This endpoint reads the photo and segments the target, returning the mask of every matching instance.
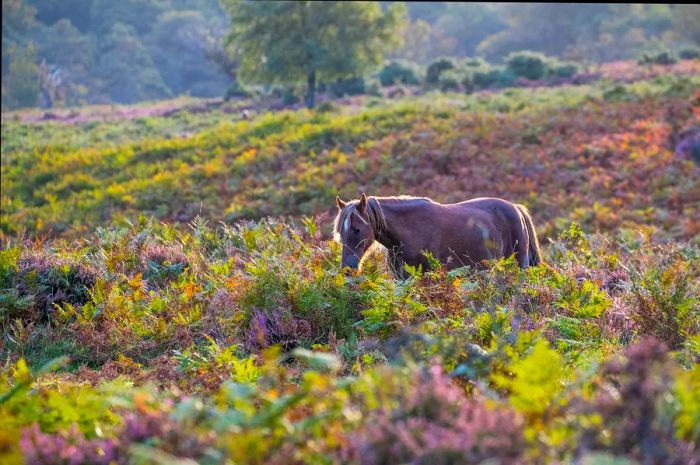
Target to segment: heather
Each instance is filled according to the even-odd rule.
[[[0,416],[0,452],[3,463],[52,464],[194,464],[481,464],[695,464],[700,436],[700,170],[691,149],[698,124],[698,77],[692,70],[647,74],[632,64],[632,69],[607,69],[621,76],[580,85],[510,89],[469,94],[436,92],[394,99],[357,97],[320,110],[261,111],[249,119],[217,107],[133,118],[100,118],[66,122],[3,121],[2,184],[2,250],[0,254]],[[393,278],[381,254],[372,256],[357,275],[339,269],[340,246],[330,239],[335,194],[350,198],[364,191],[373,195],[404,193],[427,195],[444,202],[492,194],[526,204],[543,243],[543,264],[522,271],[512,259],[496,260],[483,269],[411,269],[407,280]]]

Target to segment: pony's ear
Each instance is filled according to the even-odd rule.
[[[340,196],[336,196],[336,203],[338,208],[342,210],[346,205],[347,204],[338,197]]]
[[[357,209],[360,213],[364,212],[365,208],[367,204],[367,198],[365,194],[363,193],[360,199],[358,204]]]

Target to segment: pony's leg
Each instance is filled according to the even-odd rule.
[[[518,240],[516,247],[516,253],[518,262],[521,269],[526,269],[529,265],[528,244],[527,240]]]
[[[405,262],[403,260],[401,251],[397,248],[393,248],[388,250],[389,260],[390,267],[395,277],[404,280],[408,278],[409,276],[404,267]]]
[[[517,231],[516,238],[516,243],[513,251],[516,253],[519,265],[521,269],[525,269],[529,267],[529,248],[530,242],[526,219],[520,210],[516,208],[518,219],[518,223],[514,229]]]

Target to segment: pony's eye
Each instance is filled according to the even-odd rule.
[[[359,234],[360,230],[359,228],[353,228],[353,233],[355,234]]]

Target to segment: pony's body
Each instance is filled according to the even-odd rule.
[[[426,198],[404,197],[366,197],[346,203],[338,200],[339,212],[335,226],[336,238],[343,243],[343,266],[358,267],[360,259],[375,240],[387,249],[390,264],[397,275],[405,276],[403,264],[428,267],[429,263],[423,252],[427,251],[449,269],[470,265],[479,266],[486,260],[514,255],[522,268],[538,264],[540,260],[539,246],[531,218],[524,207],[498,198],[480,198],[453,204],[440,204]]]

